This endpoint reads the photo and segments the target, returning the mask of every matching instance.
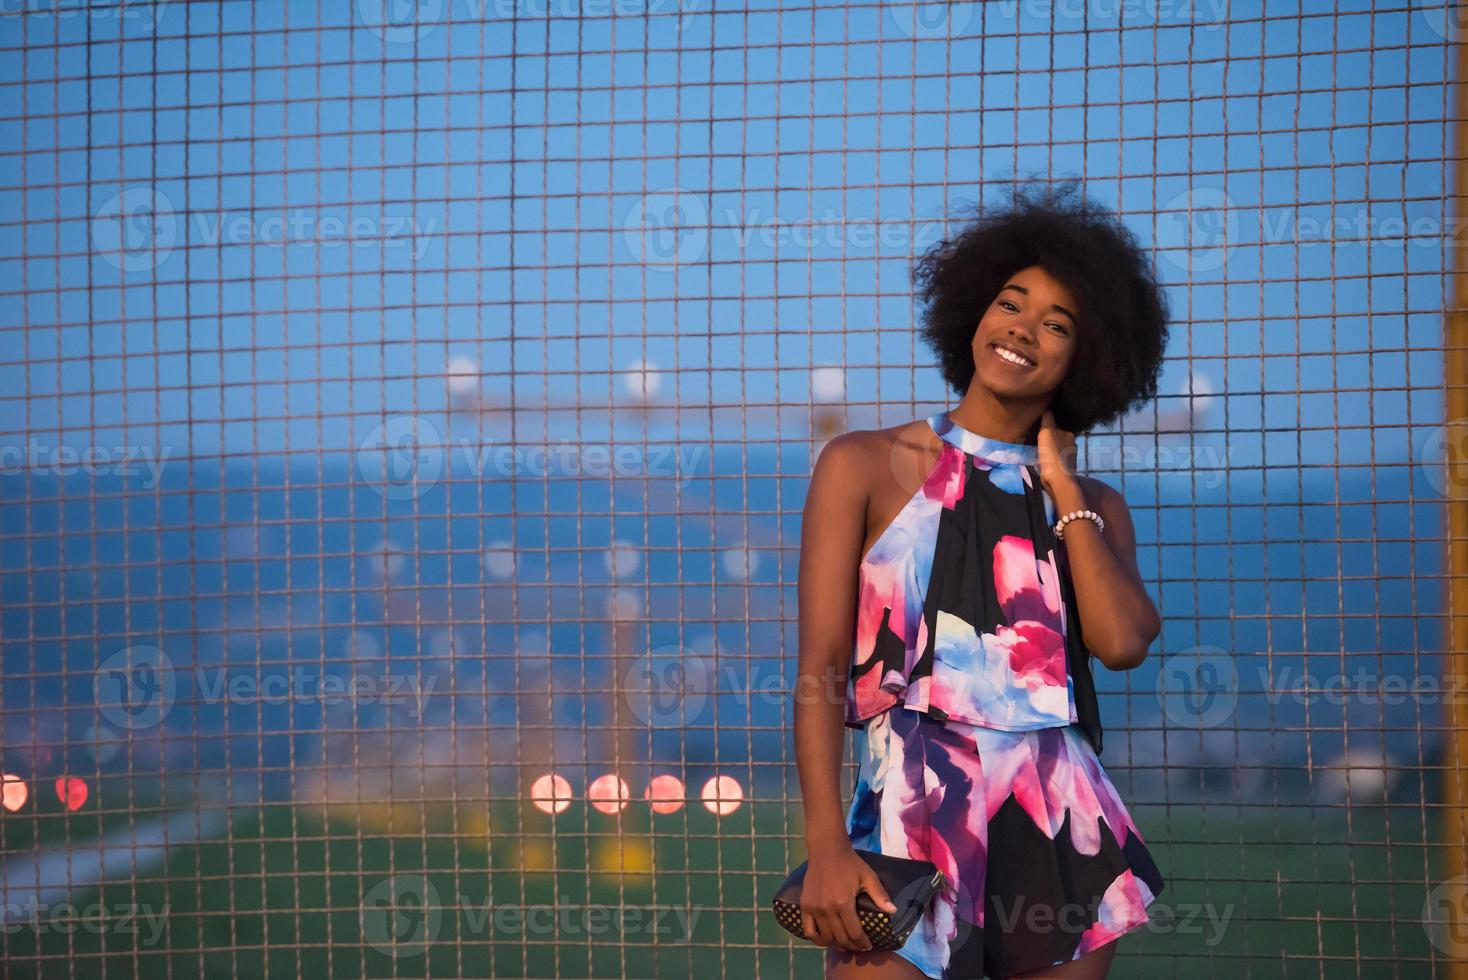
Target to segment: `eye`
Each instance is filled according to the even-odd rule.
[[[1064,324],[1056,321],[1046,321],[1046,325],[1056,328],[1063,334],[1068,335],[1069,331],[1068,327]],[[1010,301],[1006,300],[1000,300],[999,305],[1003,308],[1012,312],[1018,311],[1018,307]]]

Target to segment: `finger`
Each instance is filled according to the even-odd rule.
[[[819,927],[827,938],[828,944],[832,944],[849,949],[857,948],[852,945],[852,941],[843,924],[840,920],[839,912],[833,909],[827,909],[820,912],[817,916]]]
[[[816,945],[825,946],[830,944],[831,938],[829,934],[823,927],[818,917],[808,912],[802,912],[802,923],[807,939]]]
[[[827,910],[818,915],[818,921],[820,929],[827,945],[847,946],[846,939],[834,912]]]
[[[850,948],[863,951],[871,949],[870,939],[866,934],[857,914],[855,904],[855,896],[843,906],[840,912],[837,926],[838,934],[844,932],[846,939],[845,944]]]
[[[876,874],[872,873],[863,876],[861,880],[861,887],[881,908],[890,913],[896,911],[896,907]]]

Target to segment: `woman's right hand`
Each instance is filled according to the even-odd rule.
[[[857,915],[855,901],[857,894],[864,890],[879,907],[889,912],[897,911],[874,871],[848,843],[810,856],[801,891],[802,926],[807,939],[820,946],[839,945],[850,950],[865,951],[873,948]]]

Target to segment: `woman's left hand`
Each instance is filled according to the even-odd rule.
[[[1074,434],[1057,426],[1052,412],[1047,408],[1042,417],[1038,438],[1038,459],[1041,483],[1053,496],[1060,488],[1074,486],[1078,483],[1074,467],[1077,453],[1076,438]]]

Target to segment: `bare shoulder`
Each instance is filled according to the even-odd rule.
[[[888,484],[902,485],[903,491],[910,494],[914,488],[906,487],[914,474],[919,478],[930,469],[941,442],[924,419],[917,419],[888,427],[852,430],[842,435],[850,437],[854,447],[852,454],[860,459],[863,470],[861,477],[863,487],[878,493],[892,489]]]
[[[861,499],[864,504],[866,491],[864,476],[868,470],[872,452],[870,434],[862,430],[851,430],[837,434],[827,440],[820,450],[814,463],[811,478],[810,498],[823,497],[845,500]]]
[[[815,464],[817,470],[839,471],[845,476],[861,469],[869,449],[868,431],[864,430],[849,430],[834,435],[825,442],[818,455]]]
[[[910,422],[883,428],[865,429],[850,429],[833,437],[826,443],[821,456],[832,455],[835,466],[866,468],[875,462],[889,459],[895,453],[901,452],[904,447],[919,448],[921,443],[914,439],[914,423]]]
[[[922,431],[910,422],[882,428],[852,429],[832,437],[821,450],[813,471],[811,493],[828,502],[845,502],[860,508],[864,515],[871,499],[885,500],[900,492],[911,493],[909,471],[920,479],[928,463],[924,458],[933,451]]]

